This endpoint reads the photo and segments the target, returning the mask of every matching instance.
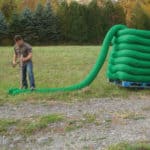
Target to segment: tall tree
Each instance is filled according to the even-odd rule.
[[[71,2],[69,6],[66,2],[63,2],[60,7],[59,12],[59,14],[58,12],[61,22],[61,28],[62,34],[66,40],[74,41],[79,42],[83,42],[87,41],[88,37],[87,38],[88,28],[86,22],[86,17],[87,7],[83,5],[81,5],[76,2]]]
[[[118,0],[118,2],[120,5],[124,10],[125,15],[126,14],[125,18],[126,16],[126,23],[130,28],[132,25],[132,16],[133,10],[138,0]]]
[[[40,44],[43,40],[43,35],[42,37],[43,33],[43,18],[44,20],[43,12],[44,8],[42,4],[40,3],[39,3],[36,8],[33,14],[33,21],[34,27],[33,31],[35,34],[35,38],[36,42]]]
[[[103,20],[103,16],[102,12],[103,8],[102,7],[97,5],[97,1],[95,0],[93,0],[90,4],[89,2],[87,16],[88,33],[88,39],[90,42],[99,43],[102,39],[103,27],[102,29]]]
[[[33,15],[32,11],[28,8],[25,8],[21,14],[20,17],[20,22],[23,30],[22,35],[25,39],[26,41],[31,42],[35,42],[36,37],[36,33],[34,31]]]
[[[88,37],[87,38],[88,28],[86,22],[85,14],[87,9],[86,10],[86,6],[78,4],[77,2],[72,2],[70,5],[68,20],[69,19],[70,30],[68,34],[69,38],[72,38],[70,39],[78,42],[83,42],[87,41]]]
[[[17,7],[16,2],[13,0],[7,0],[3,1],[1,6],[1,10],[5,16],[8,21],[9,21],[13,13],[16,11]]]
[[[60,33],[58,27],[58,19],[53,10],[52,9],[51,4],[52,3],[48,2],[45,7],[43,11],[42,29],[42,33],[40,34],[44,37],[41,37],[44,41],[45,42],[57,41],[59,39],[60,35]]]
[[[143,0],[145,1],[138,0],[137,2],[139,3],[142,9],[145,14],[146,15],[150,17],[150,1],[148,0]]]
[[[133,10],[132,17],[132,27],[139,29],[143,29],[150,30],[150,16],[146,14],[139,3],[138,2]]]
[[[103,8],[103,29],[104,33],[103,36],[105,35],[109,28],[116,24],[125,24],[125,15],[123,10],[124,9],[120,7],[117,3],[113,3],[111,0],[107,0],[105,3],[104,7]]]
[[[68,36],[69,30],[69,25],[70,27],[69,22],[69,17],[68,19],[69,13],[69,6],[65,0],[64,2],[62,2],[59,6],[58,12],[57,12],[60,22],[61,26],[60,24],[60,30],[63,40],[69,40]]]
[[[8,29],[6,21],[4,15],[3,16],[2,12],[0,12],[0,41],[1,41],[8,36]]]
[[[23,31],[22,24],[21,25],[20,15],[18,13],[14,13],[11,18],[9,25],[9,32],[12,39],[16,34],[20,34],[21,35]]]
[[[40,3],[38,5],[33,15],[33,19],[34,27],[33,31],[34,31],[36,36],[34,37],[37,37],[37,42],[41,44],[41,43],[45,44],[43,43],[50,43],[58,40],[59,38],[59,33],[60,35],[58,28],[58,19],[54,12],[53,11],[51,5],[52,4],[48,2],[45,7]]]

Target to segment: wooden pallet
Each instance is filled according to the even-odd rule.
[[[150,82],[148,83],[140,82],[136,82],[122,81],[109,81],[119,86],[127,88],[132,88],[145,89],[150,89]]]

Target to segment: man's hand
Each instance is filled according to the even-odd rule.
[[[17,62],[15,61],[13,61],[13,65],[17,65]]]
[[[23,62],[25,62],[31,59],[32,59],[32,53],[28,53],[30,54],[26,57],[22,57],[21,60]]]
[[[13,67],[16,67],[17,63],[17,58],[16,54],[14,54],[12,64]]]
[[[17,63],[16,61],[13,61],[12,64],[13,67],[16,67]]]
[[[26,62],[28,60],[24,57],[22,57],[21,60],[22,62]]]

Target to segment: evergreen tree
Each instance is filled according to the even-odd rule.
[[[105,2],[102,13],[103,15],[102,19],[103,18],[102,28],[103,26],[103,32],[102,36],[104,37],[109,29],[114,25],[119,24],[125,24],[125,16],[123,8],[122,8],[117,4],[119,3],[114,3],[110,0],[109,0],[105,1]]]
[[[58,11],[57,13],[60,21],[60,26],[59,26],[62,38],[62,40],[66,41],[70,40],[68,36],[69,30],[70,30],[69,27],[70,26],[69,23],[69,17],[68,19],[69,15],[69,7],[66,1],[62,2],[59,6]]]
[[[9,25],[9,32],[12,39],[16,34],[20,34],[21,35],[22,34],[24,29],[23,28],[21,23],[21,19],[19,14],[15,13],[14,13],[11,18]]]
[[[20,17],[20,22],[22,26],[23,30],[22,35],[25,39],[27,42],[31,42],[35,43],[36,41],[35,42],[36,37],[36,33],[34,31],[33,16],[32,12],[29,8],[25,8],[22,13]]]
[[[109,28],[116,24],[120,23],[124,24],[125,22],[125,17],[124,13],[123,8],[119,7],[118,3],[114,3],[110,0],[106,0],[108,1],[101,0],[101,2],[97,3],[97,0],[92,0],[90,4],[88,6],[86,5],[80,5],[79,3],[75,2],[71,2],[69,6],[66,2],[63,2],[59,8],[59,9],[58,13],[61,21],[61,31],[63,36],[65,40],[69,40],[74,42],[85,43],[83,42],[94,43],[98,43],[102,40]]]
[[[8,29],[6,21],[4,16],[2,12],[0,12],[0,41],[1,41],[8,36]]]
[[[76,41],[80,43],[85,42],[88,40],[88,25],[86,21],[86,19],[87,7],[85,5],[81,5],[76,2],[72,2],[70,5],[70,14],[69,12],[70,23],[69,21],[70,26],[69,37],[72,39],[70,40]]]
[[[114,10],[114,6],[111,0],[108,0],[104,2],[103,13],[102,11],[103,15],[103,18],[102,16],[103,22],[102,24],[103,32],[102,36],[104,37],[107,32],[109,29],[109,28],[113,26],[114,24],[112,20],[113,20],[112,17],[113,19]]]
[[[99,43],[102,39],[103,31],[102,24],[103,26],[103,18],[102,11],[103,9],[97,5],[97,1],[95,0],[93,0],[88,6],[87,20],[88,30],[88,38],[89,42]]]
[[[87,35],[88,30],[86,22],[86,15],[87,7],[83,5],[81,5],[76,2],[71,2],[71,4],[69,5],[65,2],[63,2],[59,10],[59,15],[61,22],[61,28],[62,34],[65,39],[70,41],[77,42],[81,43],[87,41],[88,38]]]
[[[49,43],[49,42],[53,41],[57,41],[59,39],[60,35],[58,28],[58,19],[56,15],[54,13],[51,7],[51,4],[48,2],[45,7],[43,13],[42,28],[41,39],[45,40],[43,42]]]
[[[35,39],[38,45],[39,44],[42,42],[43,42],[43,18],[44,20],[43,11],[44,9],[42,4],[40,2],[37,6],[37,7],[34,12],[33,17],[33,23],[34,27],[33,31],[35,34]]]
[[[33,29],[35,40],[36,40],[38,44],[46,44],[51,43],[57,41],[58,41],[59,37],[60,37],[60,33],[58,29],[58,21],[57,17],[54,13],[51,7],[51,4],[48,2],[45,7],[39,3],[33,15],[33,23],[34,29]]]

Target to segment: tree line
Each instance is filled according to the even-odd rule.
[[[50,3],[47,3],[45,6],[40,3],[37,6],[35,10],[32,10],[27,7],[23,11],[19,12],[14,8],[16,8],[14,3],[9,3],[4,7],[12,9],[7,9],[7,11],[2,11],[6,13],[0,12],[0,43],[5,45],[13,43],[13,39],[14,35],[19,34],[23,36],[25,40],[31,43],[36,45],[61,44],[63,43],[68,44],[96,44],[101,42],[109,28],[115,24],[125,23],[125,15],[122,8],[116,3],[112,3],[111,1],[107,1],[104,5],[100,7],[95,0],[94,0],[88,5],[82,5],[76,2],[73,2],[69,4],[66,2],[62,2],[58,7],[57,11],[54,11]]]
[[[1,10],[0,15],[0,44],[5,45],[12,44],[14,35],[19,34],[23,36],[26,41],[32,44],[37,45],[61,44],[65,43],[66,44],[99,44],[103,39],[106,33],[111,26],[117,24],[125,24],[125,15],[122,7],[117,3],[113,3],[111,0],[105,1],[104,0],[102,5],[98,5],[97,1],[93,0],[92,2],[87,5],[82,5],[76,2],[72,2],[69,4],[65,1],[59,4],[55,12],[52,6],[48,1],[45,6],[40,3],[37,5],[36,9],[32,10],[27,7],[23,10],[18,12],[15,8],[15,3],[9,3]],[[5,8],[9,7],[9,9]]]

